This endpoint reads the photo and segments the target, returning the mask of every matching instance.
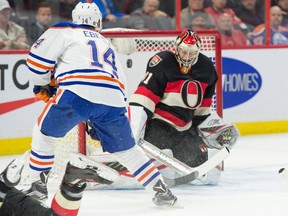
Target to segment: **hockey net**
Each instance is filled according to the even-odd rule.
[[[175,51],[175,39],[181,33],[178,31],[128,31],[130,32],[124,31],[118,32],[112,31],[103,33],[104,36],[111,39],[119,52],[120,60],[126,73],[128,88],[131,95],[140,81],[144,76],[147,62],[149,58],[153,56],[157,52],[166,50]],[[85,132],[85,124],[80,124],[69,132],[66,136],[58,141],[55,147],[55,162],[51,172],[52,179],[61,179],[64,173],[66,163],[69,159],[69,152],[79,152],[83,154],[89,155],[102,152],[101,145],[98,141],[93,141]],[[201,52],[211,58],[211,59],[215,64],[219,79],[217,83],[216,90],[213,100],[212,110],[216,111],[222,117],[222,84],[221,75],[222,71],[221,56],[220,37],[218,31],[197,31],[202,41],[202,47]]]

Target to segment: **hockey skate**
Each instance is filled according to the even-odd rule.
[[[64,176],[63,181],[70,184],[80,184],[83,182],[90,182],[100,184],[112,184],[115,180],[119,178],[119,173],[113,169],[86,156],[78,153],[70,153],[70,160],[66,167],[66,171]]]
[[[75,186],[80,187],[87,182],[96,182],[100,184],[111,184],[114,182],[99,176],[99,175],[97,171],[99,169],[95,166],[88,165],[80,166],[79,168],[79,163],[74,165],[73,166],[73,162],[69,161],[66,166],[66,170],[62,183],[66,184],[70,186]]]
[[[3,202],[7,192],[9,190],[20,182],[21,178],[21,174],[25,163],[25,161],[24,161],[28,154],[28,152],[27,152],[18,159],[15,159],[9,163],[2,173],[0,175],[0,202]]]
[[[47,185],[48,175],[49,171],[45,171],[47,172],[41,172],[40,175],[40,180],[38,180],[32,183],[30,188],[27,190],[22,192],[25,193],[27,195],[32,197],[36,199],[44,202],[45,201],[48,199],[48,194]]]
[[[0,176],[0,180],[4,183],[9,187],[13,187],[17,185],[20,181],[21,179],[21,175],[24,165],[25,164],[20,165],[16,163],[18,162],[15,160],[9,163],[9,164],[1,174]]]
[[[4,170],[0,175],[0,181],[1,181],[7,185],[9,187],[13,187],[17,185],[20,181],[21,179],[21,175],[25,162],[26,159],[29,154],[29,151],[26,151],[21,157],[10,162]]]
[[[156,193],[154,197],[153,196],[153,201],[155,205],[160,206],[164,206],[164,205],[168,206],[172,206],[176,203],[177,199],[177,197],[173,195],[171,191],[165,186],[161,180],[158,180],[158,181],[153,188]]]

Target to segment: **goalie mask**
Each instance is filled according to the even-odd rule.
[[[72,12],[72,17],[73,23],[80,25],[86,25],[94,27],[96,31],[100,32],[102,28],[102,15],[98,7],[95,3],[85,3],[79,2],[76,6]]]
[[[220,149],[224,147],[231,149],[236,142],[239,136],[239,133],[236,127],[236,126],[231,123],[224,122],[222,118],[219,117],[217,113],[212,113],[211,115],[198,126],[198,131],[206,145],[211,148]]]
[[[182,32],[180,36],[177,37],[176,42],[176,51],[175,55],[178,62],[179,63],[181,72],[185,74],[188,73],[188,72],[192,65],[196,64],[199,54],[201,47],[201,41],[199,37],[196,33],[191,30],[187,30],[183,32]]]

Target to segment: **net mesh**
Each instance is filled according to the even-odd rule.
[[[174,37],[170,39],[166,39],[166,37],[162,38],[158,37],[160,38],[147,39],[143,38],[139,38],[135,39],[136,47],[136,51],[139,52],[158,52],[167,50],[171,51],[175,51],[175,37]],[[215,36],[200,36],[200,37],[202,44],[201,51],[210,51],[215,50]]]

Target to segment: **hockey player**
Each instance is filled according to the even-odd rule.
[[[236,131],[234,126],[232,125],[233,130],[229,131],[231,127],[226,131],[230,132],[227,137],[222,136],[222,140],[212,140],[216,142],[207,142],[200,137],[198,127],[211,113],[212,97],[215,91],[215,87],[218,77],[213,64],[210,59],[200,52],[201,46],[201,41],[198,35],[191,30],[185,30],[176,38],[176,49],[175,53],[170,51],[163,51],[154,55],[148,62],[145,77],[129,100],[132,130],[136,139],[142,138],[161,149],[171,149],[174,157],[191,167],[195,167],[208,160],[207,147],[221,149],[224,145],[233,146],[238,133],[232,134]],[[228,137],[227,142],[222,141]],[[233,134],[233,138],[229,137]]]
[[[96,182],[100,184],[111,184],[114,177],[117,177],[117,175],[114,176],[109,172],[110,168],[95,162],[88,161],[88,163],[81,157],[75,157],[67,163],[66,170],[59,189],[54,196],[51,203],[51,207],[48,207],[38,200],[32,197],[27,195],[15,188],[20,181],[24,164],[18,159],[12,161],[0,175],[0,216],[7,216],[18,215],[25,216],[40,215],[44,216],[61,215],[68,215],[73,216],[78,214],[84,189],[86,188],[86,182]],[[109,169],[106,175],[109,179],[104,178],[105,173],[105,169]],[[96,166],[100,165],[100,168]]]
[[[109,42],[99,33],[102,25],[102,16],[96,4],[84,3],[79,2],[72,12],[73,23],[58,23],[46,31],[32,46],[27,60],[31,81],[35,85],[34,90],[36,97],[48,101],[33,130],[31,155],[30,157],[31,179],[33,179],[32,190],[28,191],[33,196],[33,189],[44,194],[43,198],[47,197],[46,184],[40,180],[39,174],[50,170],[54,160],[54,146],[56,139],[62,137],[75,126],[81,122],[89,120],[98,133],[104,151],[112,153],[116,160],[128,168],[135,177],[143,186],[154,194],[153,202],[157,205],[173,205],[177,199],[163,183],[163,179],[159,171],[139,146],[135,142],[126,113],[126,101],[125,78],[115,51]],[[58,86],[57,94],[53,96],[55,88],[54,76]],[[51,72],[57,64],[57,67],[53,76]],[[51,80],[54,82],[52,86]]]

